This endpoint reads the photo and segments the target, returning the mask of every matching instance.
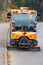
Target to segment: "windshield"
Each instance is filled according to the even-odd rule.
[[[36,14],[16,14],[12,15],[12,24],[13,22],[15,26],[28,26],[33,22],[34,22],[36,18]]]

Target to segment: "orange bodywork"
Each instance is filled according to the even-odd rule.
[[[24,34],[24,32],[12,32],[11,37],[13,39],[18,39],[23,36],[29,37],[27,38],[31,39],[34,39],[35,41],[36,37],[36,33],[34,32],[26,32],[25,36]]]

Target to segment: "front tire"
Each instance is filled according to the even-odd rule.
[[[37,46],[38,45],[38,41],[37,40],[33,40],[31,44],[33,46]]]

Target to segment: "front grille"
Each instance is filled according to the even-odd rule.
[[[29,39],[26,37],[24,36],[20,38],[19,43],[24,43],[22,44],[26,43],[29,43]]]

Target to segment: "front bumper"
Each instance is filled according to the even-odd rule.
[[[37,40],[30,40],[29,42],[25,43],[20,43],[19,40],[11,40],[11,43],[9,43],[14,45],[15,44],[19,46],[20,47],[26,47],[33,46],[37,46],[38,44]]]

